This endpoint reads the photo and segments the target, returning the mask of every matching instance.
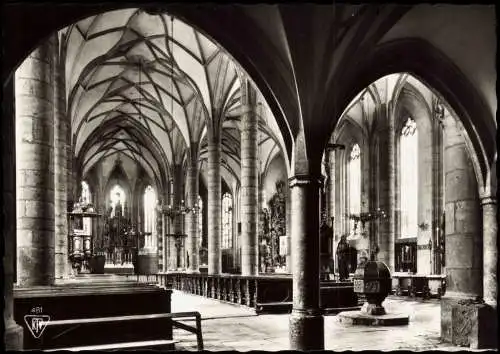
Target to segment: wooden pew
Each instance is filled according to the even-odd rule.
[[[65,326],[72,325],[76,328],[85,325],[90,325],[94,323],[117,322],[132,321],[154,319],[164,319],[171,318],[173,326],[187,331],[196,334],[198,350],[203,350],[203,340],[201,326],[201,316],[199,312],[179,312],[177,313],[151,314],[141,315],[118,316],[81,319],[73,319],[50,321],[45,325],[50,326]],[[66,350],[70,351],[93,350],[109,350],[128,349],[145,348],[171,345],[180,342],[172,339],[166,339],[164,340],[158,340],[140,341],[116,343],[104,344],[88,346],[81,346],[50,349],[44,351],[53,351]],[[196,327],[194,327],[172,319],[189,319],[194,317],[196,322]]]

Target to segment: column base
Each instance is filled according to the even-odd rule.
[[[324,350],[324,318],[321,314],[313,315],[293,310],[289,318],[289,333],[290,349],[293,350],[307,351],[312,350]]]
[[[137,256],[136,273],[141,275],[156,274],[158,273],[158,256],[155,254],[140,254]]]
[[[449,297],[443,297],[441,300],[441,334],[442,340],[458,346],[467,347],[474,349],[479,349],[498,348],[497,330],[498,326],[497,311],[496,306],[491,306],[475,300],[467,299],[461,299]]]
[[[5,351],[19,351],[23,349],[23,327],[19,325],[12,319],[5,322],[5,331],[4,335]]]

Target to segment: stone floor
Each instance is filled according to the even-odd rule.
[[[449,351],[470,350],[469,348],[454,347],[440,341],[440,305],[438,300],[429,300],[425,301],[394,297],[388,297],[383,304],[388,312],[395,312],[406,313],[410,316],[410,324],[403,326],[382,327],[360,326],[350,326],[340,323],[335,315],[325,316],[325,350],[339,351],[350,350],[356,351],[369,350],[391,351],[396,350],[424,351],[429,350]],[[276,351],[289,349],[288,330],[288,314],[275,315],[269,314],[257,316],[254,311],[244,307],[198,296],[175,291],[172,295],[172,312],[191,311],[199,311],[202,316],[202,327],[205,350],[218,351],[227,350],[248,351],[253,350]],[[196,335],[175,328],[173,337],[181,342],[176,346],[176,350],[196,350]]]

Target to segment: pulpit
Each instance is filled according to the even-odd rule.
[[[90,273],[91,269],[90,263],[95,251],[93,246],[96,235],[94,235],[88,221],[97,218],[102,215],[97,213],[93,205],[80,200],[80,201],[74,204],[73,211],[69,212],[70,230],[68,244],[68,253],[73,269],[75,269],[77,273]]]

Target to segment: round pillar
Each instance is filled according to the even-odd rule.
[[[290,178],[292,218],[291,225],[291,259],[293,279],[293,303],[292,312],[289,319],[289,330],[290,350],[324,350],[324,320],[319,307],[320,291],[320,282],[319,278],[320,268],[320,246],[319,231],[320,217],[319,213],[320,177],[298,175]]]
[[[54,91],[53,66],[54,36],[47,41],[28,56],[15,73],[16,115],[16,149],[17,183],[17,245],[18,283],[23,286],[50,285],[54,283],[54,126]]]
[[[198,177],[198,145],[192,142],[191,144],[189,157],[190,157],[186,181],[188,206],[194,209],[186,215],[187,223],[187,232],[188,236],[187,241],[187,249],[189,260],[188,271],[194,273],[199,273],[199,239],[200,235],[198,235],[198,213],[200,212],[197,207],[198,203],[199,184]]]
[[[461,133],[463,129],[460,122],[448,114],[444,119],[444,158],[445,186],[444,190],[445,206],[445,232],[446,292],[441,301],[441,336],[443,340],[461,346],[467,346],[484,339],[483,326],[484,315],[480,299],[483,294],[483,268],[480,205],[476,178],[464,137]]]
[[[255,111],[256,92],[249,82],[247,78],[243,78],[241,87],[242,89],[242,106],[243,112],[241,118],[241,223],[241,271],[242,275],[258,275],[258,235],[257,231],[258,223],[258,178],[259,171],[258,154],[258,117]]]
[[[207,207],[208,217],[208,274],[221,274],[222,257],[220,245],[221,243],[221,182],[221,144],[219,139],[211,136],[208,140],[208,163],[207,167],[208,171],[207,185],[208,193],[208,205]]]
[[[394,103],[390,102],[385,106],[387,111],[388,118],[388,132],[389,134],[387,150],[388,158],[388,181],[389,179],[388,188],[388,219],[389,229],[387,245],[388,265],[390,271],[395,272],[395,241],[397,224],[396,223],[396,151],[395,112],[393,112],[393,107]]]
[[[54,99],[54,158],[55,194],[54,201],[55,223],[55,279],[65,279],[69,277],[70,273],[70,267],[68,259],[68,219],[67,212],[68,190],[67,177],[68,172],[67,167],[67,153],[69,141],[67,140],[68,134],[68,121],[66,113],[65,65],[65,56],[59,55],[56,49],[54,59],[55,67],[54,76],[55,80]],[[97,224],[97,219],[93,224],[94,229]],[[59,45],[57,37],[56,38],[57,44]]]
[[[497,281],[497,234],[498,230],[497,209],[497,205],[496,198],[491,197],[481,199],[483,223],[483,298],[485,302],[495,308],[497,307],[497,290],[498,286]]]
[[[445,172],[445,247],[447,287],[445,296],[474,298],[482,295],[482,270],[483,264],[480,231],[480,214],[477,184],[472,164],[470,160],[464,139],[454,118],[447,116],[445,129],[446,139],[444,164]]]
[[[2,105],[3,117],[0,121],[0,128],[2,156],[2,163],[1,165],[3,178],[0,180],[2,185],[2,207],[4,220],[1,227],[4,240],[4,248],[5,252],[3,261],[4,279],[4,323],[5,329],[4,336],[5,350],[20,351],[23,347],[23,328],[15,322],[13,312],[13,285],[15,277],[16,232],[14,221],[16,218],[16,188],[15,141],[15,115],[13,109],[14,105],[13,84],[11,80],[4,88]]]

